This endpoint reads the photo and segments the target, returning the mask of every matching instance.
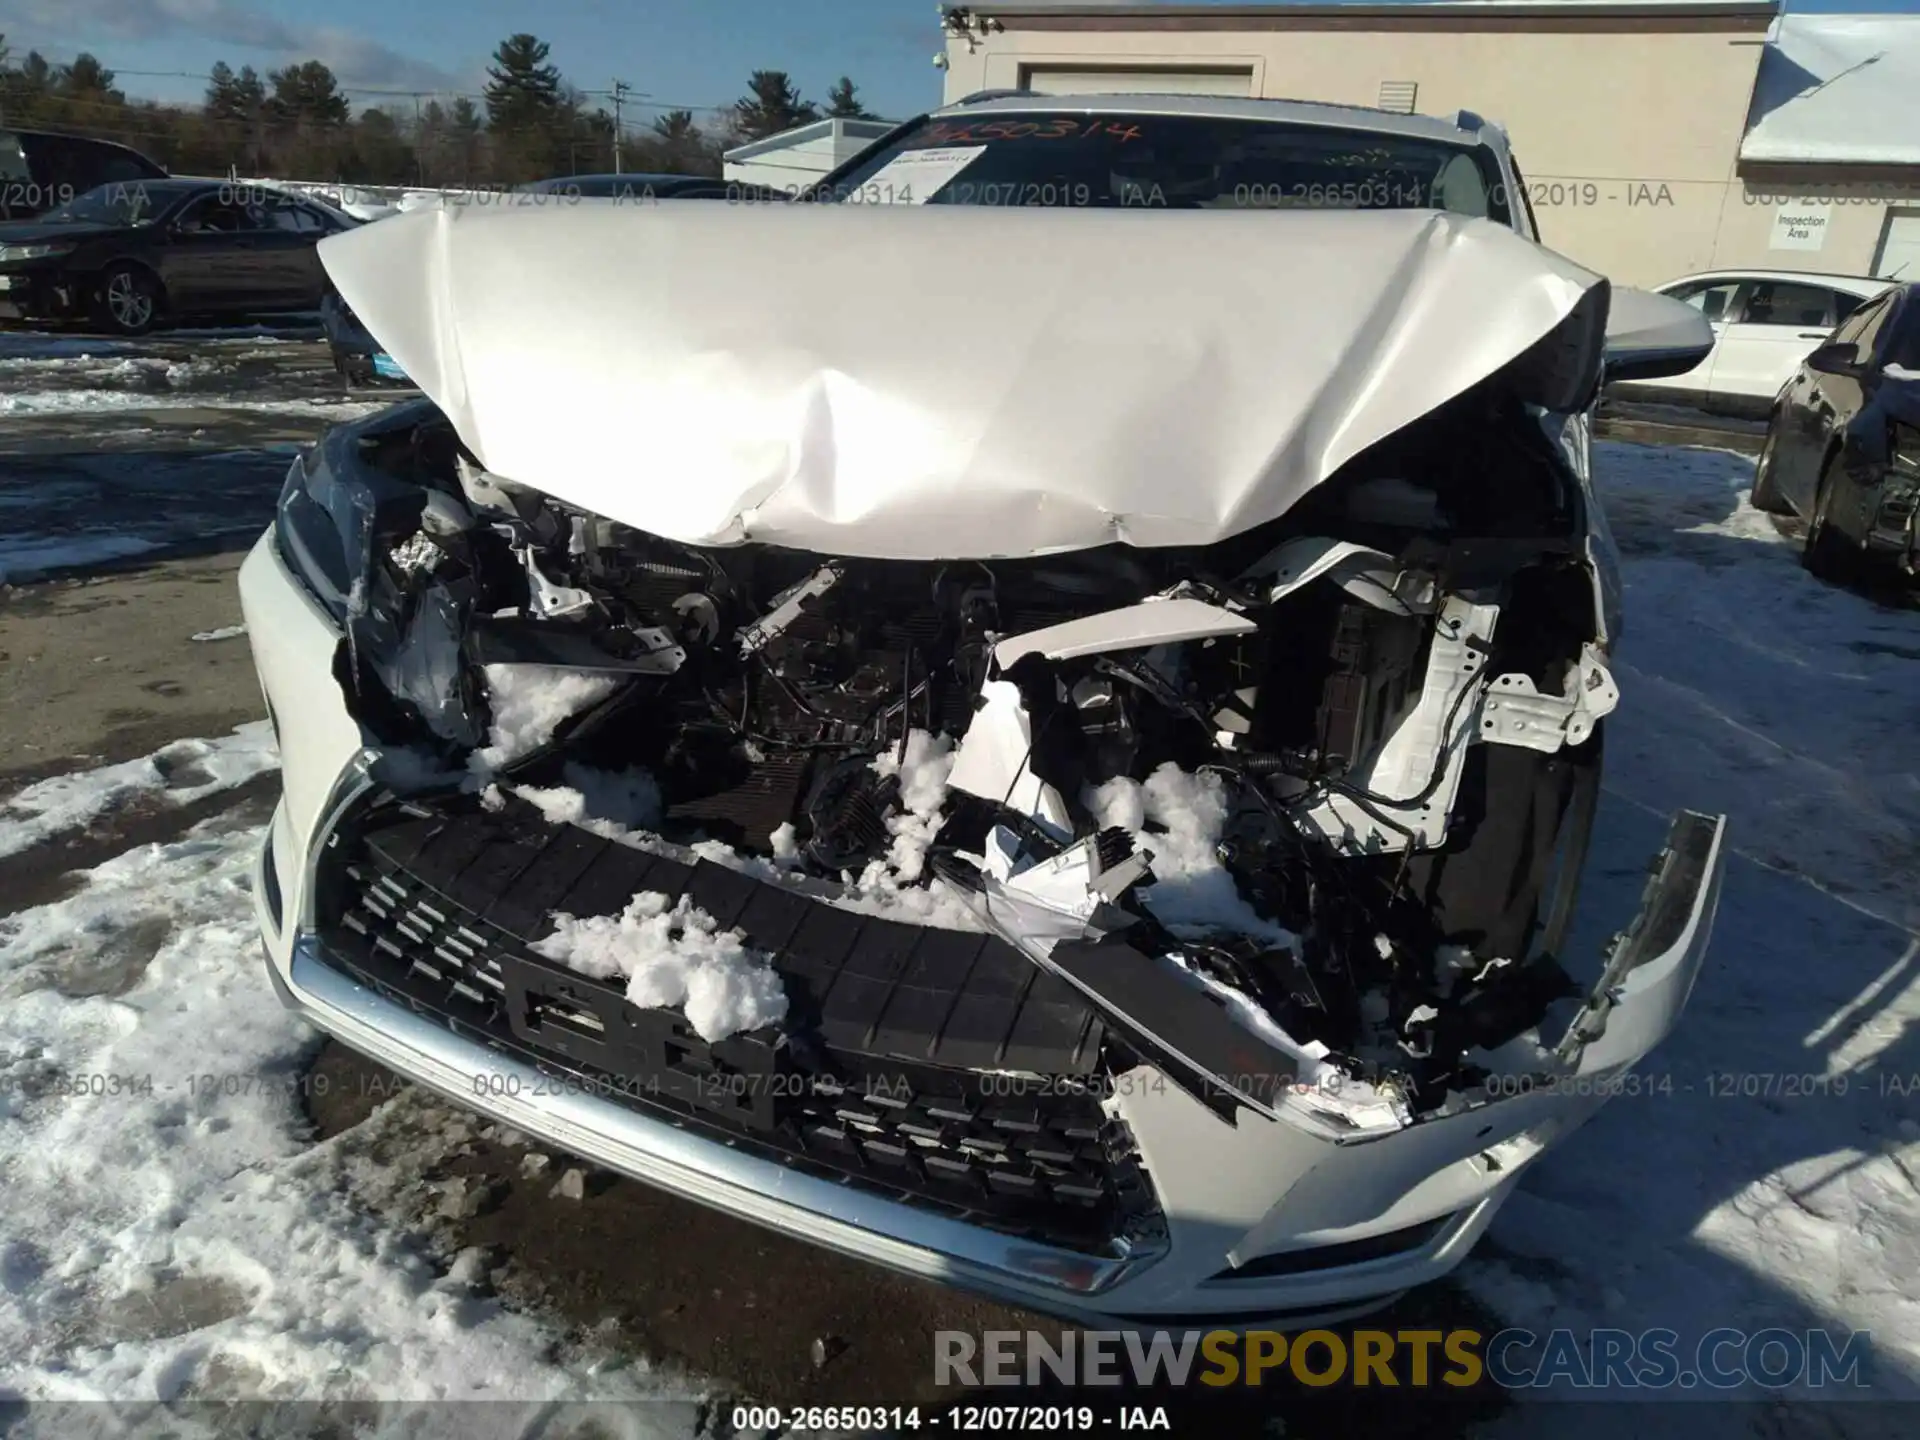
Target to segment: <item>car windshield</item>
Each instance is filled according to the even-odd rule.
[[[823,183],[810,198],[841,203],[1010,205],[1110,208],[1346,209],[1436,209],[1510,222],[1497,164],[1487,147],[1361,130],[1255,119],[1061,110],[938,116],[867,154]]]
[[[64,205],[42,216],[42,222],[78,222],[133,226],[149,223],[162,205],[162,198],[140,182],[115,182],[83,192]]]

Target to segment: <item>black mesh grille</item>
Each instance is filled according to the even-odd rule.
[[[720,867],[647,855],[568,826],[526,825],[522,815],[428,815],[391,808],[333,841],[321,866],[321,936],[328,961],[368,986],[470,1037],[590,1091],[802,1168],[1033,1239],[1093,1252],[1154,1227],[1153,1200],[1124,1127],[1060,1076],[1093,1073],[1099,1050],[1097,1021],[1047,991],[1035,999],[1027,962],[1003,971],[984,961],[982,937],[869,922]],[[790,1025],[707,1043],[676,1012],[634,1007],[617,986],[566,970],[529,952],[526,939],[545,933],[551,913],[615,914],[640,890],[685,895],[756,942],[772,928],[785,942],[765,943],[790,992]],[[1016,1038],[1052,1067],[1054,1094],[1009,1096],[1005,1080],[921,1058],[959,1053],[1004,1056]],[[870,1018],[849,1022],[833,1000],[843,978],[861,995],[877,983],[856,971],[894,972]],[[948,1023],[971,1002],[989,1009],[985,1031],[1000,1041],[988,1049]],[[823,977],[821,953],[839,952],[839,973]],[[940,970],[957,967],[959,978],[943,989]],[[981,993],[958,993],[969,979]]]

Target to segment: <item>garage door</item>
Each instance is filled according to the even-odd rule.
[[[1913,282],[1920,281],[1920,210],[1895,210],[1889,212],[1880,250],[1873,273],[1877,277]]]
[[[1097,70],[1032,66],[1023,68],[1023,87],[1042,94],[1079,94],[1109,92],[1177,93],[1248,98],[1252,87],[1252,69],[1242,71],[1157,69]]]

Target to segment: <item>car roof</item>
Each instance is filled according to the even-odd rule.
[[[0,126],[0,133],[6,133],[21,138],[47,138],[81,142],[126,151],[147,159],[144,153],[123,142],[93,136],[62,131],[16,126]]]
[[[723,183],[717,177],[664,173],[638,172],[606,172],[551,177],[529,183],[522,188],[530,192],[558,190],[570,185],[593,184],[640,186],[664,188],[706,183]]]
[[[1051,95],[1027,92],[992,92],[941,107],[931,113],[939,118],[1068,110],[1092,113],[1121,113],[1237,119],[1352,129],[1456,144],[1506,140],[1500,127],[1463,111],[1449,118],[1303,100],[1246,98],[1143,92]]]
[[[1871,298],[1898,282],[1879,278],[1845,274],[1752,268],[1727,268],[1682,276],[1658,285],[1656,290],[1665,291],[1681,284],[1702,281],[1733,280],[1754,280],[1823,285],[1865,298]]]

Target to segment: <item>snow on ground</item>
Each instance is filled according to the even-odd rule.
[[[0,361],[41,361],[87,359],[125,354],[136,348],[134,342],[91,337],[67,337],[35,332],[0,332]]]
[[[0,801],[0,859],[67,832],[85,826],[138,798],[156,796],[173,805],[185,805],[239,785],[278,766],[270,724],[264,720],[241,725],[228,736],[211,740],[187,739],[168,745],[148,757],[41,780]]]
[[[1595,478],[1623,552],[1627,628],[1616,667],[1623,699],[1608,725],[1605,787],[1573,955],[1596,973],[1599,944],[1628,920],[1674,807],[1728,813],[1730,855],[1711,953],[1676,1033],[1641,1066],[1644,1093],[1620,1096],[1528,1173],[1461,1277],[1508,1322],[1542,1332],[1554,1326],[1671,1327],[1687,1347],[1716,1327],[1871,1330],[1874,1398],[1920,1398],[1920,1030],[1920,610],[1893,610],[1817,582],[1797,567],[1797,547],[1745,503],[1752,461],[1732,454],[1612,444],[1599,447]],[[1633,1431],[1701,1440],[1767,1423],[1750,1412],[1683,1406],[1633,1412]],[[1620,1414],[1584,1409],[1555,1415],[1556,1433],[1579,1439],[1622,1433]],[[1857,1409],[1829,1410],[1830,1435],[1900,1434],[1892,1415]],[[1496,1435],[1538,1435],[1539,1415],[1523,1405]],[[1649,1399],[1728,1398],[1702,1387],[1638,1392]]]
[[[226,394],[171,395],[138,390],[70,389],[29,391],[0,396],[0,416],[107,413],[130,409],[147,410],[214,407],[251,413],[310,416],[341,420],[358,418],[389,407],[392,401],[349,401],[319,398],[246,399]]]
[[[0,583],[21,583],[58,571],[91,567],[115,559],[219,544],[223,537],[255,536],[271,522],[276,499],[296,443],[217,452],[139,449],[126,453],[91,452],[50,457],[38,455],[8,456],[0,465]],[[117,441],[131,438],[118,428],[111,433]]]
[[[74,896],[0,921],[0,1388],[30,1407],[9,1417],[9,1434],[71,1435],[78,1411],[32,1402],[101,1399],[136,1402],[234,1398],[333,1402],[339,1413],[299,1411],[284,1433],[366,1429],[365,1397],[513,1401],[483,1415],[451,1408],[410,1412],[405,1434],[548,1433],[569,1400],[646,1398],[656,1403],[603,1417],[637,1436],[691,1435],[699,1384],[558,1343],[551,1332],[472,1293],[486,1266],[477,1251],[438,1265],[423,1238],[439,1197],[420,1177],[473,1141],[479,1123],[406,1091],[362,1125],[322,1145],[309,1145],[295,1081],[315,1037],[281,1008],[265,978],[247,887],[259,832],[210,821],[176,843],[135,849],[95,869]],[[166,1417],[168,1432],[193,1434],[198,1420],[247,1427],[246,1412],[190,1411]],[[119,1409],[98,1423],[141,1434],[141,1424]]]
[[[74,380],[78,385],[146,392],[162,392],[198,385],[230,369],[213,359],[173,359],[161,356],[103,356],[93,353],[60,356],[10,358],[0,349],[0,377],[18,384],[21,380],[58,381]]]
[[[257,347],[313,339],[321,332],[316,322],[301,322],[299,316],[277,325],[240,325],[212,328],[181,328],[156,331],[137,340],[16,330],[0,331],[0,361],[97,359],[132,354],[154,345],[181,341],[210,342],[213,349],[242,344]]]
[[[161,541],[110,532],[54,535],[26,535],[0,539],[0,584],[29,580],[51,572],[87,568],[152,552],[163,547]]]

